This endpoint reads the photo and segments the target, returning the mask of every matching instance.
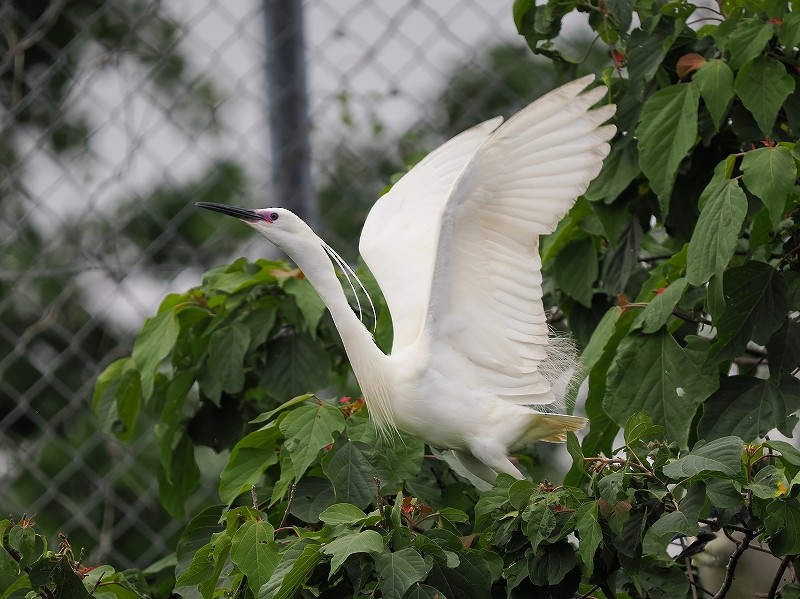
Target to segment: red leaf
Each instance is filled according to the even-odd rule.
[[[707,62],[704,57],[696,53],[688,53],[679,58],[676,65],[676,70],[679,77],[683,79],[689,74],[694,71]]]

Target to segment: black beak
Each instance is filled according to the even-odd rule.
[[[688,546],[679,554],[674,558],[676,561],[682,559],[701,553],[709,542],[715,538],[715,534],[708,531],[701,531],[697,536],[695,541]]]
[[[195,206],[224,214],[246,221],[264,220],[254,210],[235,207],[216,203],[204,202],[196,202]]]

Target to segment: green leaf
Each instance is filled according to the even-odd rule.
[[[586,307],[591,307],[593,288],[598,272],[596,251],[592,239],[587,237],[573,242],[564,247],[555,258],[553,270],[559,286],[563,291],[574,298]]]
[[[280,429],[286,438],[284,448],[290,452],[295,477],[299,479],[316,459],[322,449],[334,441],[334,435],[344,430],[345,426],[345,420],[340,410],[328,404],[320,402],[302,405],[290,411],[280,422]]]
[[[697,140],[698,111],[699,93],[697,86],[690,83],[672,85],[658,91],[648,98],[643,107],[636,133],[639,141],[640,165],[658,198],[661,209],[661,217],[666,219],[671,194],[679,166],[687,154],[694,146]]]
[[[274,540],[274,529],[269,523],[263,520],[247,521],[242,524],[233,536],[231,546],[231,559],[247,578],[248,585],[256,596],[261,586],[267,582],[275,570],[279,561],[278,547]]]
[[[764,442],[764,445],[776,451],[780,452],[782,460],[787,464],[795,466],[800,466],[800,450],[785,441],[771,440]]]
[[[310,283],[305,279],[301,279],[294,277],[290,277],[284,280],[283,288],[286,293],[294,297],[296,303],[305,320],[309,332],[314,336],[317,327],[326,307],[324,303]]]
[[[709,352],[706,362],[710,364],[734,358],[743,352],[748,341],[752,340],[762,345],[767,343],[774,332],[780,328],[786,318],[787,304],[787,283],[771,265],[761,262],[749,261],[739,267],[731,268],[725,272],[723,283],[726,307],[715,325],[717,329],[717,337]]]
[[[428,585],[417,583],[415,583],[409,592],[405,595],[404,599],[448,599],[445,595],[437,589]]]
[[[602,200],[606,202],[610,202],[617,198],[633,181],[639,173],[639,160],[637,146],[629,136],[614,143],[608,156],[604,161],[600,174],[591,182],[585,194],[586,199],[594,202]]]
[[[594,556],[603,538],[603,534],[598,519],[598,506],[596,502],[592,502],[579,507],[576,514],[577,522],[576,528],[580,542],[578,546],[578,550],[582,561],[589,575],[593,574],[594,560]]]
[[[626,445],[631,447],[643,438],[654,437],[663,437],[664,433],[664,427],[653,423],[652,419],[646,415],[641,413],[635,413],[626,422],[624,426],[624,437]]]
[[[645,535],[644,544],[644,550],[655,555],[665,555],[665,551],[668,544],[676,535],[687,536],[695,536],[699,530],[697,518],[700,512],[694,509],[690,514],[680,510],[675,511],[664,514],[652,525]]]
[[[165,394],[165,400],[161,413],[160,421],[156,426],[155,431],[160,440],[160,460],[167,482],[171,483],[173,478],[172,465],[173,451],[176,445],[175,440],[178,433],[181,412],[190,389],[195,381],[195,373],[191,371],[184,371],[178,375],[170,382]]]
[[[651,300],[641,314],[640,318],[643,326],[642,330],[646,333],[654,333],[663,327],[671,316],[678,302],[681,298],[689,284],[688,280],[684,278],[679,278],[666,287]]]
[[[92,599],[81,578],[73,569],[66,555],[54,561],[46,559],[39,560],[30,567],[29,576],[31,586],[39,591],[41,587],[54,588],[50,585],[55,585],[56,592],[48,595],[60,599]]]
[[[323,345],[306,334],[297,333],[276,339],[268,345],[268,361],[260,376],[261,385],[271,396],[280,401],[324,388],[328,385],[331,368],[330,356]]]
[[[771,534],[769,545],[771,551],[775,556],[794,555],[800,553],[800,502],[796,499],[785,500],[779,499],[771,503],[767,511],[767,515],[764,521],[767,532]]]
[[[603,287],[607,294],[614,296],[623,291],[633,270],[638,263],[638,258],[642,243],[642,230],[638,219],[631,218],[614,247],[607,250],[604,258],[601,278]]]
[[[96,383],[92,399],[93,409],[98,416],[103,432],[114,432],[122,441],[129,441],[132,435],[141,404],[142,392],[140,381],[140,375],[136,368],[133,360],[129,358],[124,358],[113,362],[101,373]]]
[[[526,525],[524,529],[526,536],[529,537],[531,549],[536,550],[543,540],[548,538],[555,528],[557,523],[554,514],[546,504],[538,503],[527,507],[521,516]]]
[[[197,586],[208,580],[213,576],[214,570],[214,562],[212,554],[214,547],[213,543],[209,542],[198,550],[194,555],[187,570],[177,577],[175,584],[176,589],[183,587]]]
[[[280,436],[280,432],[277,426],[273,424],[248,434],[237,443],[232,450],[227,463],[221,474],[219,494],[222,500],[229,504],[239,495],[258,482],[267,467],[277,462],[277,455],[275,451]]]
[[[359,525],[367,519],[367,514],[362,510],[356,506],[348,503],[337,503],[327,508],[320,514],[319,519],[326,524],[331,526],[340,525]]]
[[[421,471],[425,450],[424,443],[417,438],[401,432],[398,439],[389,447],[379,447],[372,453],[371,462],[381,481],[382,488],[388,493],[396,493],[403,482],[416,476]]]
[[[358,553],[381,553],[385,550],[382,536],[377,532],[373,530],[367,530],[359,532],[345,535],[337,538],[323,547],[323,552],[328,555],[332,556],[331,563],[331,573],[329,577],[337,572],[349,556]]]
[[[735,90],[745,107],[750,111],[763,134],[767,137],[771,136],[777,115],[784,101],[794,91],[795,85],[794,79],[786,72],[784,65],[775,59],[767,56],[760,56],[741,67],[736,77],[735,84]]]
[[[652,29],[648,30],[638,27],[634,28],[627,44],[629,51],[628,61],[629,67],[630,93],[640,102],[643,98],[646,87],[652,82],[665,57],[676,37],[680,21],[662,18],[657,21]]]
[[[767,465],[760,469],[755,475],[752,480],[747,486],[755,496],[761,499],[774,499],[785,494],[787,488],[783,470],[771,465]]]
[[[240,392],[244,385],[244,357],[250,342],[250,331],[248,327],[240,323],[236,322],[229,326],[218,329],[211,334],[208,347],[208,365],[209,371],[226,393],[233,394]]]
[[[405,592],[410,588],[413,583],[424,580],[431,567],[415,549],[409,547],[393,553],[382,553],[375,558],[375,569],[379,579],[382,596],[387,599],[402,599]]]
[[[484,555],[489,552],[471,550],[465,550],[458,553],[459,563],[455,568],[449,568],[441,559],[435,558],[426,582],[438,589],[446,596],[452,598],[491,599],[491,588],[494,578],[490,569],[489,563]]]
[[[693,76],[692,80],[697,86],[714,123],[715,128],[719,130],[722,121],[734,96],[734,77],[731,68],[723,61],[719,59],[712,59],[701,66]]]
[[[800,44],[800,12],[792,12],[787,14],[783,17],[782,22],[778,28],[778,37],[781,44],[789,48],[792,48]]]
[[[737,22],[735,29],[728,38],[726,47],[730,52],[730,69],[737,70],[749,61],[759,56],[766,45],[774,34],[774,27],[772,23],[758,18],[752,19],[742,19]]]
[[[143,328],[134,343],[131,355],[141,376],[142,395],[145,400],[149,399],[153,391],[155,370],[158,366],[172,351],[176,343],[179,331],[178,319],[172,310],[167,309],[153,318],[147,320]]]
[[[791,374],[800,364],[800,322],[787,318],[783,325],[772,337],[766,346],[769,358],[769,366],[771,377],[779,378],[782,373]]]
[[[318,522],[320,513],[335,503],[335,499],[332,485],[327,478],[314,476],[305,476],[297,481],[290,506],[290,513],[304,522]]]
[[[716,475],[721,475],[732,478],[740,476],[742,469],[741,458],[743,447],[743,441],[739,437],[729,436],[717,439],[705,444],[697,446],[689,453],[663,467],[664,474],[673,479],[681,479],[693,477],[704,477]]]
[[[302,538],[294,543],[281,555],[281,559],[277,567],[267,583],[262,586],[257,595],[257,599],[288,599],[294,596],[297,589],[302,586],[312,571],[322,559],[322,546],[315,542]]]
[[[160,501],[170,515],[177,519],[183,518],[185,514],[185,503],[200,482],[200,472],[194,456],[194,445],[188,435],[181,435],[177,444],[173,449],[170,463],[173,468],[172,478],[168,478],[162,464],[157,473],[159,486],[158,493]]]
[[[341,443],[337,442],[332,450],[327,454],[322,462],[322,469],[333,485],[336,498],[339,502],[350,503],[363,508],[369,505],[376,497],[376,489],[374,480],[378,474],[369,462],[371,447],[359,442],[347,442]]]
[[[782,218],[789,194],[794,188],[797,175],[797,169],[790,150],[786,147],[781,145],[759,148],[745,153],[741,164],[742,178],[749,191],[761,199],[768,210],[773,227],[776,229]]]
[[[559,585],[569,571],[574,568],[577,563],[574,550],[568,542],[562,541],[551,545],[549,545],[530,555],[529,562],[529,576],[534,585],[545,586]]]
[[[716,167],[714,177],[702,193],[699,201],[701,213],[688,247],[686,277],[689,283],[696,286],[704,284],[714,275],[721,275],[733,256],[741,227],[747,212],[747,199],[737,180],[724,178],[724,161]]]
[[[772,381],[741,375],[722,377],[720,389],[705,402],[702,417],[698,425],[698,432],[703,438],[713,439],[732,434],[749,441],[753,441],[764,436],[770,431],[776,428],[790,434],[794,425],[794,420],[789,420],[790,415],[800,408],[800,382],[789,378],[780,388]]]
[[[667,438],[676,441],[683,447],[688,443],[690,426],[697,408],[718,386],[717,373],[702,370],[668,332],[664,331],[655,335],[639,336],[629,336],[619,349],[617,358],[609,372],[605,398],[603,400],[603,410],[621,427],[631,415],[640,412],[651,417],[654,423],[664,426]]]

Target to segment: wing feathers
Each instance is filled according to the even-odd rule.
[[[476,377],[481,389],[516,404],[542,404],[555,400],[541,367],[547,356],[548,332],[542,300],[541,262],[538,253],[538,235],[550,232],[601,169],[615,127],[602,124],[614,114],[613,105],[590,109],[606,95],[604,86],[583,92],[593,78],[586,77],[561,87],[533,103],[498,129],[478,148],[455,182],[443,212],[431,292],[431,306],[425,324],[432,351],[456,351],[477,367]],[[443,375],[457,380],[464,374],[456,369]],[[447,368],[454,362],[445,360],[440,368]]]

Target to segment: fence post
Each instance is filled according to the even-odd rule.
[[[302,0],[264,0],[264,13],[266,56],[266,68],[272,166],[273,204],[285,207],[293,211],[313,226],[318,222],[318,210],[314,195],[311,170],[310,128],[308,106]]]

